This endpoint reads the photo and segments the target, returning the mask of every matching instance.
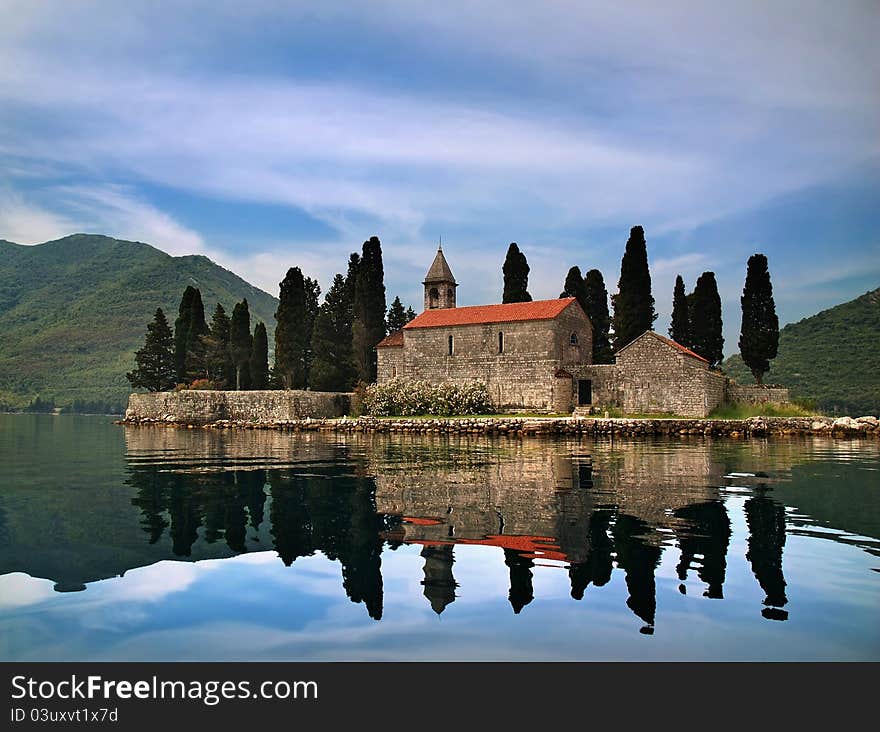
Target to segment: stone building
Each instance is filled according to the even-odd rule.
[[[787,401],[787,390],[765,390],[741,386],[710,369],[707,361],[682,345],[649,330],[617,352],[615,364],[592,364],[592,324],[575,298],[464,307],[456,307],[457,284],[441,247],[423,280],[425,310],[401,330],[391,334],[377,345],[378,363],[377,381],[381,384],[396,379],[423,380],[434,384],[484,382],[497,410],[524,410],[553,413],[616,407],[628,413],[664,413],[703,418],[735,392],[738,401]]]

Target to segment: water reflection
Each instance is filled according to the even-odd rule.
[[[409,545],[418,549],[420,561],[412,579],[423,601],[439,617],[470,589],[456,578],[456,548],[464,546],[486,547],[481,560],[506,578],[508,614],[527,615],[541,599],[540,573],[565,571],[572,600],[586,603],[616,578],[625,590],[625,606],[644,635],[653,634],[658,624],[658,577],[665,555],[674,554],[673,588],[709,599],[724,600],[732,545],[739,546],[764,599],[753,612],[769,620],[786,621],[790,613],[783,562],[787,535],[814,531],[832,521],[787,509],[786,490],[805,450],[756,442],[740,446],[706,443],[601,443],[372,436],[288,435],[271,432],[220,433],[127,427],[123,485],[128,504],[120,506],[117,493],[84,490],[51,517],[59,526],[59,556],[35,548],[41,526],[39,499],[17,512],[0,505],[0,574],[18,571],[54,579],[58,591],[84,589],[87,583],[169,558],[197,561],[272,549],[285,567],[318,553],[338,564],[342,591],[376,621],[385,613],[382,554]],[[824,535],[875,552],[877,532],[864,516],[847,515],[834,501],[833,523],[858,525],[862,532]],[[93,526],[91,502],[113,506]]]

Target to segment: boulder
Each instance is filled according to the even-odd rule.
[[[854,419],[850,417],[840,417],[834,420],[832,427],[835,430],[859,430],[859,423]]]

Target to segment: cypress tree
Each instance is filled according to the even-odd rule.
[[[135,353],[136,368],[125,376],[134,388],[145,388],[149,391],[164,391],[174,387],[176,378],[174,351],[174,338],[162,308],[157,308],[152,321],[148,324],[144,346]]]
[[[618,284],[618,292],[612,298],[613,309],[614,349],[619,350],[644,332],[651,329],[653,323],[657,316],[654,307],[654,299],[651,293],[651,283],[644,232],[641,226],[632,227],[621,264],[621,272]]]
[[[184,383],[186,379],[186,362],[187,342],[192,316],[192,303],[197,289],[188,285],[184,290],[179,307],[178,316],[175,321],[174,332],[174,358],[176,379],[178,383]]]
[[[407,323],[416,318],[416,314],[412,307],[408,306],[406,310],[406,321]]]
[[[746,279],[741,299],[742,317],[739,346],[742,359],[752,372],[758,385],[762,384],[764,374],[769,371],[770,361],[776,357],[778,347],[779,327],[766,255],[758,253],[751,256],[748,261]]]
[[[613,355],[609,337],[610,319],[608,304],[608,294],[601,271],[597,269],[590,269],[585,276],[586,310],[593,328],[593,363],[600,364],[607,364],[612,362]]]
[[[255,327],[253,335],[252,348],[249,364],[249,375],[251,383],[251,388],[257,390],[263,390],[268,388],[269,380],[268,349],[268,343],[267,332],[265,324],[261,321]]]
[[[310,348],[309,311],[308,297],[306,290],[306,280],[298,266],[289,269],[284,279],[280,284],[280,292],[279,305],[275,315],[277,321],[275,335],[275,373],[285,389],[303,389],[306,385],[307,352]]]
[[[363,244],[361,260],[357,267],[354,298],[353,343],[354,358],[358,379],[366,383],[373,383],[376,378],[377,357],[375,348],[377,343],[385,337],[385,322],[386,304],[384,280],[384,271],[380,240],[374,236]]]
[[[528,302],[533,299],[528,292],[528,276],[530,269],[525,256],[519,249],[517,243],[510,243],[503,266],[504,285],[502,303]]]
[[[202,340],[205,346],[205,358],[209,378],[219,386],[226,388],[235,383],[235,371],[230,352],[230,334],[231,322],[222,305],[218,303],[213,314],[208,335],[204,336]]]
[[[208,377],[206,362],[205,344],[202,339],[210,332],[205,318],[204,306],[199,289],[195,288],[190,304],[190,316],[185,345],[185,373],[187,381]]]
[[[671,324],[668,332],[671,338],[678,343],[687,347],[691,346],[690,324],[688,310],[688,304],[683,280],[681,275],[677,275],[674,288]]]
[[[347,391],[353,386],[355,374],[352,352],[352,328],[350,320],[350,308],[345,278],[337,273],[316,318],[312,337],[313,364],[310,384],[313,389],[323,391]]]
[[[252,350],[252,337],[250,329],[250,320],[248,304],[246,298],[234,306],[231,322],[230,335],[230,352],[236,374],[235,387],[238,391],[249,387],[249,362]]]
[[[312,360],[312,355],[311,342],[314,324],[319,308],[319,299],[321,291],[320,285],[316,279],[304,277],[305,303],[305,319],[303,324],[305,348],[304,353],[304,382],[306,386],[310,386],[310,376]]]
[[[723,360],[723,347],[721,302],[714,273],[705,271],[698,279],[690,303],[689,312],[691,349],[699,355],[708,360],[713,368]]]
[[[395,298],[388,310],[387,318],[386,322],[387,324],[386,333],[392,333],[398,331],[409,321],[407,313],[402,304],[399,297]]]
[[[571,297],[575,297],[583,309],[588,315],[587,294],[585,280],[578,266],[572,266],[568,272],[565,281],[563,290],[560,294],[560,298]]]

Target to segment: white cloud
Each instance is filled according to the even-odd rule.
[[[74,222],[63,216],[28,202],[20,195],[13,191],[0,189],[0,238],[20,244],[35,244],[56,239],[71,233],[77,229]]]

